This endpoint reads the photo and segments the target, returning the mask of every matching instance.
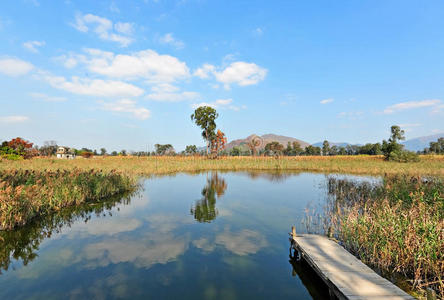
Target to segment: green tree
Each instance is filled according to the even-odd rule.
[[[230,155],[233,156],[240,156],[241,154],[241,149],[238,147],[236,146],[232,148],[230,152]]]
[[[322,155],[326,156],[327,155],[329,154],[330,148],[329,142],[326,140],[324,140],[322,150]]]
[[[174,151],[173,149],[174,149],[172,145],[170,144],[155,144],[155,151],[156,155],[163,155],[168,154]]]
[[[283,145],[276,141],[274,141],[267,144],[266,143],[265,149],[266,153],[274,155],[280,155],[283,153],[284,147]]]
[[[202,106],[197,108],[191,116],[191,120],[203,130],[202,135],[203,139],[207,142],[207,155],[209,155],[211,142],[215,137],[216,135],[215,131],[216,127],[215,119],[218,118],[218,114],[214,108],[207,106]]]
[[[106,155],[107,152],[105,148],[101,148],[100,151],[100,152],[102,156]]]
[[[216,206],[216,200],[224,195],[227,185],[225,181],[221,176],[220,178],[216,172],[210,176],[212,177],[207,179],[207,182],[201,193],[202,197],[201,199],[196,201],[195,206],[191,209],[191,213],[194,217],[196,221],[201,222],[206,222],[208,223],[212,221],[217,217],[218,213]]]
[[[187,147],[186,145],[185,154],[190,155],[196,154],[197,152],[197,146],[195,145],[188,145]]]

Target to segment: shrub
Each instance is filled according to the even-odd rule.
[[[394,151],[389,154],[388,159],[388,160],[392,161],[401,162],[417,162],[421,159],[419,159],[419,155],[414,152],[405,150],[397,150],[399,151]]]

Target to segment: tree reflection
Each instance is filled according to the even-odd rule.
[[[0,275],[3,270],[8,270],[11,264],[15,261],[21,260],[25,266],[36,258],[40,245],[46,238],[50,238],[53,234],[60,233],[63,227],[67,226],[69,227],[78,220],[83,220],[86,224],[94,213],[97,217],[102,216],[111,215],[110,210],[118,204],[129,204],[131,193],[121,195],[112,197],[105,201],[98,203],[90,203],[75,207],[69,207],[59,212],[41,218],[37,218],[32,222],[18,229],[9,231],[0,231]]]
[[[201,222],[210,222],[214,220],[217,216],[218,212],[216,208],[216,200],[224,195],[227,185],[225,181],[221,176],[220,178],[217,172],[216,173],[212,173],[211,177],[207,179],[207,183],[202,190],[202,198],[196,201],[195,206],[191,209],[191,213],[194,217],[196,221]]]

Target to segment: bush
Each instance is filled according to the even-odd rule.
[[[401,162],[417,162],[421,159],[419,159],[419,155],[414,152],[405,150],[397,150],[399,151],[394,151],[389,154],[388,159],[388,160],[392,161]]]
[[[6,159],[11,160],[17,161],[18,160],[22,160],[24,159],[23,156],[16,154],[6,154],[1,156]]]

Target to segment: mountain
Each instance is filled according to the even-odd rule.
[[[344,142],[330,142],[329,140],[329,143],[330,147],[335,146],[339,148],[340,147],[347,147],[348,145],[352,145],[352,144]],[[319,142],[312,144],[312,146],[319,147],[323,148],[323,142]]]
[[[289,142],[293,143],[294,142],[298,142],[302,148],[304,148],[310,144],[304,141],[291,137],[284,136],[272,134],[264,134],[266,135],[259,136],[262,140],[263,141],[261,147],[259,147],[259,149],[263,149],[267,143],[273,142],[276,141],[285,146],[286,147],[288,143]],[[246,144],[250,141],[255,137],[258,135],[253,134],[243,139],[239,139],[231,141],[231,142],[226,145],[226,149],[229,150],[236,146],[243,146],[247,148]]]
[[[444,137],[444,132],[437,134],[428,136],[424,136],[408,140],[401,142],[405,147],[405,149],[412,151],[421,151],[425,148],[429,147],[430,142],[435,141],[437,141],[439,137]]]

